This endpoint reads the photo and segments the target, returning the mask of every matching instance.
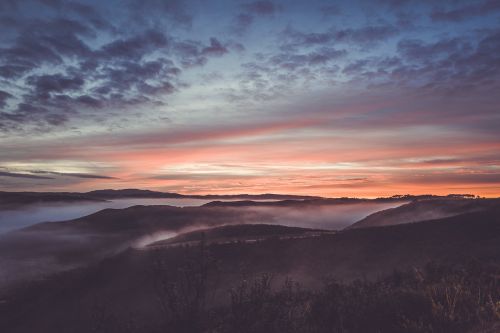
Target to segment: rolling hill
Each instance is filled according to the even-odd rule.
[[[385,227],[353,229],[317,237],[270,239],[252,243],[209,244],[207,250],[214,265],[214,273],[210,273],[209,282],[215,298],[210,298],[214,305],[228,302],[228,291],[242,280],[265,272],[274,276],[274,281],[278,282],[290,277],[309,288],[317,288],[328,275],[338,280],[350,281],[357,278],[372,280],[389,274],[395,270],[416,269],[430,262],[439,262],[453,265],[473,261],[484,263],[500,263],[500,209],[489,208],[482,211],[471,212],[441,219]],[[50,332],[71,328],[78,332],[89,331],[100,318],[109,316],[123,320],[133,314],[134,319],[144,325],[141,331],[153,331],[149,324],[158,322],[161,317],[155,300],[157,296],[158,276],[153,267],[158,262],[172,272],[188,263],[196,263],[200,252],[199,246],[182,246],[145,249],[131,249],[87,267],[55,275],[35,283],[3,293],[0,308],[0,329],[13,333],[28,332]],[[246,234],[254,232],[260,226],[245,226]],[[223,229],[215,229],[212,233],[217,234]]]
[[[416,222],[433,219],[437,219],[461,214],[469,212],[477,212],[486,210],[490,208],[500,207],[500,199],[475,199],[453,198],[432,198],[434,199],[415,200],[401,206],[376,212],[357,222],[348,227],[349,229],[372,227],[384,226]]]

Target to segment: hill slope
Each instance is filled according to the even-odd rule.
[[[461,263],[472,259],[481,262],[500,262],[500,209],[489,209],[484,211],[468,213],[442,219],[388,227],[348,230],[331,235],[298,239],[270,240],[249,244],[239,243],[212,245],[207,249],[216,266],[216,274],[211,274],[210,284],[217,293],[216,302],[227,302],[227,291],[243,279],[264,272],[272,274],[277,282],[289,276],[309,287],[319,287],[326,276],[332,276],[337,279],[348,280],[359,277],[373,279],[387,274],[396,269],[420,267],[431,261]],[[157,297],[158,276],[152,268],[158,261],[172,273],[187,263],[195,262],[200,249],[196,246],[189,248],[179,247],[149,250],[130,250],[90,267],[61,274],[27,287],[5,294],[0,309],[0,329],[11,333],[24,332],[50,332],[72,328],[77,332],[91,331],[90,325],[100,318],[110,316],[123,320],[131,315],[144,325],[159,320]]]
[[[438,199],[416,200],[398,207],[384,210],[374,213],[348,227],[349,229],[392,225],[416,222],[433,219],[437,219],[461,214],[469,212],[482,211],[491,208],[500,207],[500,199],[456,199],[440,198]]]

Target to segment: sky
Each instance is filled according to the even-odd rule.
[[[282,1],[136,0],[108,1],[24,0],[0,0],[0,191],[83,191],[107,188],[140,188],[189,194],[290,193],[330,196],[376,197],[398,194],[424,194],[470,193],[483,196],[500,196],[500,0],[461,1],[457,0]]]

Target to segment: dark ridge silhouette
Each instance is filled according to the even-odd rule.
[[[334,198],[328,199],[323,198],[319,199],[310,199],[294,200],[290,199],[286,200],[270,201],[254,201],[250,200],[230,201],[213,201],[203,205],[207,207],[250,207],[254,206],[275,207],[290,207],[297,206],[320,205],[329,205],[342,204],[359,203],[376,202],[380,202],[380,200],[374,199],[341,198]]]
[[[88,264],[92,262],[117,253],[132,245],[151,242],[162,239],[164,233],[176,233],[186,229],[193,229],[240,223],[259,223],[263,221],[269,221],[273,218],[268,212],[257,212],[227,207],[187,207],[183,208],[170,206],[134,206],[124,209],[105,209],[87,216],[69,221],[40,223],[23,229],[0,235],[0,286],[8,284],[21,282],[34,277]]]
[[[410,200],[408,196],[403,198],[393,197],[371,199],[359,198],[350,198],[346,197],[338,198],[325,198],[303,199],[302,200],[294,199],[270,201],[256,201],[250,200],[228,201],[213,201],[205,204],[202,206],[211,207],[250,207],[254,206],[267,207],[283,207],[306,206],[318,206],[337,205],[348,204],[371,203],[380,203],[403,202]]]
[[[402,275],[383,280],[395,270],[424,271],[429,262],[439,262],[454,267],[472,261],[482,264],[500,264],[500,209],[490,208],[484,211],[467,213],[442,219],[394,226],[348,230],[336,234],[302,238],[272,239],[254,243],[233,243],[159,248],[135,250],[131,249],[88,267],[50,276],[40,281],[3,292],[0,298],[0,330],[11,333],[68,331],[83,332],[98,331],[95,326],[106,332],[126,332],[122,325],[133,319],[141,332],[175,331],[180,332],[243,332],[240,326],[223,329],[215,323],[229,324],[230,313],[248,316],[244,321],[240,316],[237,322],[248,325],[248,332],[258,332],[264,318],[276,323],[280,317],[273,311],[254,312],[244,304],[270,305],[289,310],[290,297],[286,303],[278,303],[273,290],[289,277],[302,284],[305,289],[317,294],[319,298],[306,298],[305,304],[314,304],[328,312],[312,312],[318,320],[316,332],[322,332],[321,327],[327,328],[342,321],[353,325],[357,322],[367,326],[351,327],[347,332],[365,332],[368,326],[387,332],[416,332],[397,320],[399,312],[410,316],[406,318],[416,325],[420,324],[441,332],[462,332],[482,322],[478,319],[490,320],[488,307],[498,301],[498,291],[494,276],[488,280],[470,280],[469,274],[484,279],[488,271],[476,265],[465,273],[435,269],[429,273]],[[440,294],[461,289],[460,303],[449,311],[455,310],[455,316],[441,315],[426,304],[445,304],[446,294]],[[252,283],[249,289],[241,289],[241,280],[249,281],[263,273],[273,277],[272,284],[265,277],[264,290]],[[179,300],[172,310],[160,310],[158,298],[165,300]],[[197,321],[206,313],[211,313],[208,320],[220,330],[200,329],[209,322]],[[329,276],[346,284],[332,283],[322,289],[322,281]],[[493,300],[477,297],[477,285]],[[191,288],[203,292],[203,297],[190,292]],[[350,283],[357,278],[365,278],[364,283]],[[289,323],[295,323],[301,315],[289,318]],[[196,329],[183,326],[192,321]],[[184,276],[191,276],[193,285],[188,283]],[[183,304],[181,299],[191,300],[195,303]],[[265,300],[251,298],[260,294]],[[237,306],[231,310],[226,307]]]
[[[314,234],[318,235],[326,231],[314,229],[266,224],[246,224],[244,225],[229,225],[183,233],[177,236],[150,244],[149,247],[158,247],[176,244],[183,244],[191,242],[198,242],[202,238],[209,243],[218,242],[241,241],[249,240],[254,241],[267,239],[271,237],[290,237],[302,235],[306,236]]]
[[[321,199],[321,197],[315,196],[290,195],[284,194],[257,194],[253,195],[249,194],[223,195],[185,195],[176,193],[134,189],[122,189],[120,190],[107,189],[103,190],[96,190],[84,193],[68,192],[10,192],[0,191],[0,209],[4,209],[9,208],[40,203],[59,203],[81,201],[101,201],[117,199],[134,198],[170,198],[203,199],[207,200],[216,199],[222,199],[229,200],[234,199],[257,200],[302,200]]]
[[[223,195],[183,195],[188,198],[207,199],[232,199],[255,200],[303,200],[322,199],[322,197],[318,196],[301,195],[283,194],[263,193],[265,194],[245,194]]]
[[[354,199],[343,198],[339,199],[312,200],[311,210],[302,210],[304,202],[281,201],[277,203],[297,207],[301,213],[299,218],[306,221],[301,224],[287,224],[297,218],[294,210],[293,214],[277,215],[274,208],[268,209],[247,209],[237,206],[180,207],[166,206],[135,206],[125,209],[106,209],[91,215],[69,221],[42,223],[0,236],[0,264],[3,268],[0,272],[0,286],[31,279],[36,276],[49,274],[59,271],[81,266],[117,253],[134,244],[140,246],[174,236],[180,232],[192,231],[199,228],[208,228],[224,225],[272,223],[308,227],[307,220],[309,215],[313,217],[317,215],[315,203],[329,202],[333,205],[341,203],[364,203],[366,199]],[[325,228],[317,224],[313,228]]]
[[[267,215],[264,213],[258,214],[252,211],[242,211],[236,208],[216,207],[208,209],[204,207],[180,207],[164,205],[145,206],[141,205],[138,205],[123,209],[116,209],[108,208],[87,216],[68,221],[40,223],[23,229],[25,231],[39,231],[62,230],[75,232],[94,233],[125,234],[132,232],[138,235],[164,230],[176,231],[186,227],[211,226],[226,224],[233,224],[248,220],[261,219]]]
[[[164,192],[160,192],[148,190],[130,189],[112,190],[114,189],[106,189],[104,190],[96,190],[84,193],[87,195],[98,198],[105,199],[130,198],[181,198],[185,196],[176,193]]]
[[[267,194],[246,194],[224,195],[187,195],[169,192],[163,192],[147,190],[133,189],[123,189],[119,190],[107,189],[81,193],[73,192],[10,192],[0,191],[0,209],[4,209],[40,203],[58,203],[84,201],[101,201],[117,199],[136,198],[177,198],[213,200],[244,200],[238,203],[232,203],[216,201],[207,205],[218,206],[228,206],[232,205],[249,206],[263,206],[303,204],[320,205],[361,202],[398,202],[428,199],[451,198],[470,198],[475,196],[464,194],[451,194],[447,196],[423,195],[397,195],[390,197],[371,199],[349,198],[345,197],[341,198],[325,198],[317,196],[278,194],[265,193]],[[275,204],[267,202],[254,202],[251,200],[266,200],[281,201],[281,203]]]
[[[374,213],[348,227],[349,229],[370,227],[383,226],[416,222],[425,220],[434,219],[457,215],[468,212],[481,211],[495,207],[500,207],[500,199],[465,199],[461,197],[452,197],[448,196],[447,198],[436,198],[424,200],[416,200],[398,207],[384,210]]]
[[[0,191],[0,209],[12,208],[18,206],[36,204],[41,203],[60,202],[97,201],[103,201],[103,199],[95,197],[85,193],[59,192],[8,192]]]

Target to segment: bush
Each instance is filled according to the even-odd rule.
[[[264,274],[253,279],[243,281],[230,291],[230,304],[215,307],[207,302],[207,291],[213,288],[208,285],[209,275],[213,274],[215,265],[203,240],[199,246],[179,253],[182,258],[181,265],[174,267],[162,259],[161,252],[153,258],[155,273],[158,279],[157,294],[163,320],[163,328],[157,332],[266,333],[367,333],[373,332],[396,333],[451,332],[456,333],[469,332],[480,327],[487,327],[500,321],[500,293],[499,282],[500,270],[498,266],[473,263],[460,267],[431,263],[421,269],[398,271],[387,277],[375,281],[359,280],[347,284],[329,279],[320,290],[312,292],[302,289],[299,284],[287,279],[281,287],[275,288],[272,275]]]
[[[498,267],[476,267],[454,268],[430,263],[425,269],[399,272],[375,282],[361,281],[345,284],[334,281],[327,282],[322,290],[313,293],[301,290],[299,286],[288,280],[280,291],[273,292],[271,288],[271,277],[264,275],[250,282],[245,281],[232,291],[231,304],[219,322],[223,323],[213,332],[302,332],[365,333],[369,332],[400,333],[435,332],[468,332],[473,328],[500,320],[500,298],[498,282],[499,271]]]

